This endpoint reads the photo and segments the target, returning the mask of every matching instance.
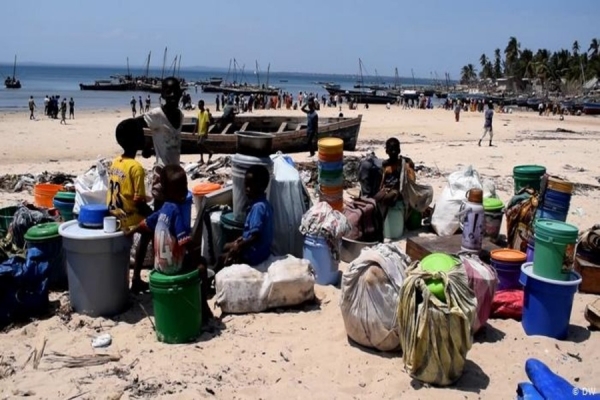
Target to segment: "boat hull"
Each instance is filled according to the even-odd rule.
[[[587,115],[600,115],[600,103],[583,103],[583,113]]]
[[[135,90],[135,85],[131,83],[118,83],[114,84],[80,84],[80,90],[95,91],[126,91]]]
[[[226,133],[209,133],[204,145],[215,154],[235,154],[237,150],[237,139],[234,133],[242,129],[248,131],[273,133],[274,137],[272,148],[273,153],[280,151],[287,154],[309,151],[308,146],[306,127],[306,118],[300,117],[290,117],[240,116],[236,118],[235,125],[228,129]],[[327,118],[326,123],[319,125],[319,138],[330,137],[336,137],[344,140],[344,151],[355,151],[362,119],[362,114],[356,118]],[[195,122],[183,124],[182,131],[182,137],[181,154],[199,154],[200,150],[197,143],[197,136],[192,133],[195,128]],[[149,131],[145,130],[146,147],[152,150],[152,137]],[[278,132],[278,128],[284,123],[297,128]]]

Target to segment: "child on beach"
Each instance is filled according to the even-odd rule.
[[[403,201],[401,192],[403,183],[401,181],[402,169],[407,167],[408,180],[415,181],[414,170],[414,164],[412,160],[406,157],[401,157],[400,141],[396,138],[391,138],[386,141],[386,152],[389,158],[383,162],[383,175],[379,193],[374,196],[375,200],[379,202],[381,206],[382,214],[383,219],[387,214],[387,208],[394,206],[399,201]]]
[[[493,135],[493,131],[492,122],[494,113],[493,108],[493,103],[489,102],[488,108],[485,112],[484,132],[478,143],[478,146],[481,146],[481,143],[484,138],[489,134],[489,144],[490,148],[492,145]]]
[[[114,159],[108,172],[109,180],[109,188],[106,201],[111,214],[119,218],[124,230],[137,226],[146,216],[150,215],[152,211],[148,205],[145,192],[145,171],[141,164],[135,160],[137,151],[143,149],[144,141],[143,132],[136,131],[135,124],[132,120],[125,120],[116,127],[116,140],[123,150],[122,154]],[[143,289],[143,283],[141,279],[141,264],[134,267],[131,289],[135,292]],[[140,256],[143,258],[145,252]]]
[[[267,260],[271,253],[270,249],[273,239],[273,209],[266,197],[266,190],[269,184],[270,177],[267,168],[261,165],[253,165],[246,171],[245,178],[245,192],[250,202],[245,222],[242,236],[237,239],[233,242],[227,243],[224,248],[224,253],[221,258],[215,272],[217,272],[225,266],[238,262],[244,263],[250,265],[257,265]]]
[[[207,303],[208,284],[206,263],[197,251],[193,251],[191,247],[191,234],[189,222],[184,220],[182,208],[188,193],[186,172],[181,166],[173,165],[167,165],[161,171],[161,180],[164,196],[164,202],[160,209],[149,216],[133,228],[126,230],[126,235],[131,235],[136,232],[153,232],[155,245],[154,258],[154,269],[166,275],[184,274],[198,268],[201,280],[201,297],[203,322],[207,321],[212,315]]]
[[[174,77],[169,77],[162,80],[161,98],[165,101],[164,105],[154,108],[139,117],[126,120],[132,127],[132,135],[144,137],[144,128],[148,128],[152,135],[152,141],[156,159],[152,174],[152,196],[154,200],[154,211],[158,210],[162,207],[163,199],[161,183],[161,170],[167,165],[180,166],[181,129],[183,120],[183,114],[178,107],[182,92],[179,80]],[[147,248],[151,240],[150,236],[142,235],[136,253],[134,269],[142,268]],[[145,147],[142,153],[144,158],[149,158],[151,154],[151,148]],[[136,286],[143,291],[148,284]]]
[[[64,98],[60,105],[61,119],[60,123],[66,125],[66,121],[67,103],[66,98]]]

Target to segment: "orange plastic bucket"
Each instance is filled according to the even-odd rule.
[[[319,189],[322,194],[331,196],[340,195],[343,193],[343,186],[326,186],[320,185]]]
[[[194,186],[191,191],[193,195],[194,199],[195,208],[197,213],[200,212],[200,209],[203,197],[222,188],[220,184],[209,182],[203,182]]]
[[[339,155],[341,152],[343,155],[343,145],[344,143],[342,139],[337,138],[333,138],[323,138],[318,141],[318,148],[319,154],[328,155]]]
[[[574,186],[573,183],[556,177],[549,177],[548,180],[547,184],[547,188],[559,192],[569,194],[571,194]]]
[[[53,208],[53,200],[57,192],[61,191],[64,187],[62,185],[54,184],[41,183],[34,186],[34,204],[38,207]]]
[[[343,161],[343,152],[336,154],[326,154],[319,152],[318,156],[318,160],[322,162],[336,162]]]
[[[330,202],[329,205],[335,210],[342,212],[344,208],[344,206],[343,199],[340,200],[335,202]]]

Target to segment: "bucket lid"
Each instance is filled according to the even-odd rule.
[[[547,219],[538,219],[535,223],[535,232],[543,235],[550,236],[561,239],[571,239],[576,240],[579,232],[577,227],[573,225],[565,223],[565,222]]]
[[[220,220],[222,224],[236,228],[243,229],[244,227],[244,223],[236,220],[232,211],[226,213],[222,213]]]
[[[54,197],[54,199],[65,202],[74,202],[75,200],[75,196],[76,196],[75,192],[72,192],[58,191]]]
[[[42,241],[59,237],[59,228],[60,224],[56,222],[49,222],[36,225],[29,228],[24,236],[25,240],[30,241]]]
[[[339,147],[343,147],[344,143],[342,139],[338,138],[328,137],[330,138],[324,138],[319,140],[318,143],[318,147],[320,147],[326,149],[331,149]]]
[[[421,259],[421,266],[423,270],[431,272],[448,272],[457,264],[458,260],[454,257],[444,253],[433,253]]]
[[[193,195],[200,196],[204,196],[217,190],[221,189],[221,185],[217,183],[207,182],[203,182],[194,186],[192,190]]]
[[[149,274],[149,282],[151,287],[163,288],[167,288],[178,285],[184,285],[199,280],[199,272],[196,268],[192,271],[184,274],[174,275],[167,275],[163,274],[158,271],[154,270]]]
[[[527,258],[526,253],[512,249],[506,248],[504,249],[500,249],[492,250],[490,253],[492,259],[503,262],[520,263],[525,262]]]
[[[484,199],[483,200],[483,204],[484,210],[489,211],[493,211],[500,210],[504,207],[504,203],[500,199],[496,198],[486,198]]]
[[[478,188],[474,188],[467,191],[467,199],[469,202],[481,204],[483,199],[483,191]]]
[[[77,220],[71,220],[73,221],[66,222],[60,225],[59,231],[58,231],[61,236],[68,239],[81,240],[87,240],[110,239],[114,238],[123,237],[124,235],[122,231],[118,231],[113,233],[107,233],[102,229],[90,229],[84,228],[79,225]]]
[[[526,275],[528,278],[532,278],[539,281],[552,284],[559,286],[573,286],[581,284],[582,279],[581,275],[575,271],[571,271],[569,275],[569,280],[565,281],[554,280],[536,275],[533,270],[533,262],[527,262],[522,265],[521,270],[522,274]],[[523,277],[520,278],[523,279]]]
[[[536,165],[518,165],[520,166],[515,166],[513,169],[513,174],[522,175],[540,176],[540,177],[546,173],[546,169],[544,166]]]

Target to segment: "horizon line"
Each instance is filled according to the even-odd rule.
[[[25,61],[21,62],[18,62],[18,65],[25,66],[67,67],[77,67],[92,68],[97,67],[126,69],[127,66],[110,64],[101,64],[61,63],[30,61]],[[358,76],[358,74],[342,73],[311,72],[301,71],[270,71],[270,73],[277,74],[305,74],[335,76]],[[181,67],[182,70],[204,69],[209,70],[214,70],[227,71],[229,68],[220,67],[196,65],[194,66]],[[14,62],[0,61],[0,66],[12,66]],[[130,68],[145,69],[146,65],[130,65]],[[419,77],[415,76],[414,78],[419,80],[434,79],[431,77]],[[389,75],[379,75],[379,77],[390,78],[396,78]],[[162,67],[157,66],[155,67],[150,67],[150,70],[157,69],[161,69]],[[412,79],[412,77],[407,77],[399,76],[400,79]],[[437,78],[440,81],[445,81],[445,77]],[[374,75],[365,75],[369,77],[374,77]],[[450,79],[451,83],[454,80]]]

